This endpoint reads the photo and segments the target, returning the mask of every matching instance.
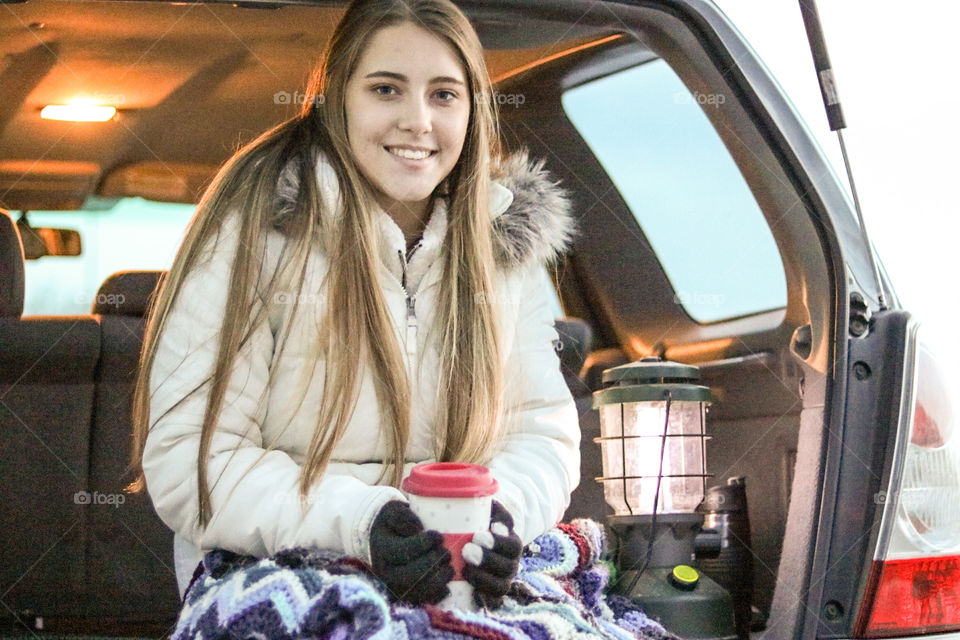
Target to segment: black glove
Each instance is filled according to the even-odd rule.
[[[513,520],[508,511],[498,501],[493,501],[491,509],[491,522],[490,531],[475,535],[473,544],[482,548],[482,558],[478,565],[475,561],[476,548],[467,552],[465,544],[463,578],[473,586],[475,599],[480,606],[495,606],[508,591],[512,581],[517,573],[522,550],[522,541],[513,529]]]
[[[401,600],[416,605],[438,602],[449,594],[447,584],[454,575],[450,552],[444,547],[442,535],[435,531],[425,531],[421,522],[406,503],[401,501],[387,502],[375,518],[370,531],[370,551],[373,571],[388,587],[391,600]]]

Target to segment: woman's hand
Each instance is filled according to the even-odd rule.
[[[513,530],[513,519],[507,510],[498,501],[493,501],[491,509],[491,521],[490,530],[475,534],[472,542],[464,545],[462,554],[465,562],[463,576],[474,588],[475,599],[480,606],[493,606],[508,592],[510,585],[518,570],[522,549],[521,539]]]
[[[406,502],[396,500],[387,502],[375,518],[370,533],[370,552],[374,573],[388,586],[391,600],[401,600],[416,605],[438,602],[449,594],[447,583],[454,577],[450,552],[444,547],[442,535],[435,531],[425,531],[421,522]]]

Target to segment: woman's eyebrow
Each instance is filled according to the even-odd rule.
[[[370,73],[365,76],[365,79],[373,78],[377,77],[393,79],[402,82],[408,82],[407,76],[398,73],[386,71],[376,71]],[[464,86],[465,83],[461,80],[450,76],[438,76],[430,79],[430,84],[444,83],[453,84]]]

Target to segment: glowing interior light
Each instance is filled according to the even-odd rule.
[[[41,111],[41,119],[82,122],[100,122],[107,121],[113,118],[117,112],[116,107],[99,105],[78,101],[62,105],[47,105]]]
[[[675,513],[692,512],[703,499],[703,483],[704,463],[702,442],[703,404],[699,402],[678,401],[672,403],[666,441],[664,442],[664,425],[667,416],[665,402],[634,402],[606,405],[601,408],[601,446],[604,474],[607,478],[625,478],[625,480],[608,479],[604,483],[605,499],[618,515],[653,514],[658,484],[661,490],[655,506],[658,513]],[[663,479],[658,483],[658,471]]]

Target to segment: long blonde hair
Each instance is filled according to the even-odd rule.
[[[445,182],[448,217],[434,327],[441,363],[437,392],[438,408],[435,449],[438,460],[484,462],[490,457],[500,437],[503,420],[503,367],[497,305],[476,303],[494,289],[495,267],[488,202],[490,172],[500,154],[496,109],[479,39],[466,17],[448,0],[357,0],[348,7],[307,87],[307,95],[297,116],[269,130],[243,148],[226,163],[204,195],[172,267],[151,307],[133,399],[134,444],[130,463],[138,475],[129,490],[143,489],[142,458],[150,421],[150,374],[168,315],[186,278],[231,212],[242,212],[214,371],[196,391],[210,383],[197,457],[199,524],[204,528],[212,516],[206,470],[210,446],[236,355],[267,315],[268,305],[282,286],[279,272],[300,274],[294,290],[302,289],[310,249],[319,241],[328,255],[327,308],[320,330],[320,344],[326,354],[322,406],[300,476],[301,499],[323,474],[347,426],[359,392],[361,363],[371,367],[381,414],[381,427],[391,447],[381,480],[389,473],[391,484],[399,487],[410,429],[411,390],[402,352],[380,287],[377,212],[370,187],[351,154],[347,136],[344,90],[370,37],[379,29],[402,23],[414,23],[446,41],[459,56],[470,88],[471,112],[461,155]],[[342,215],[331,225],[331,212],[324,211],[316,178],[317,151],[322,151],[335,171],[340,185]],[[287,240],[273,276],[263,287],[261,281],[266,234],[279,229]],[[279,207],[276,189],[284,167],[296,167],[298,190],[295,207]],[[287,331],[278,339],[282,352]],[[301,296],[295,295],[293,314]]]

